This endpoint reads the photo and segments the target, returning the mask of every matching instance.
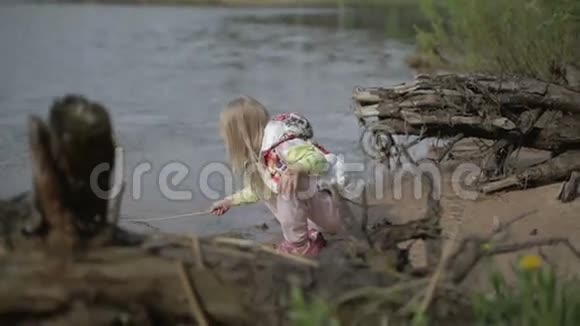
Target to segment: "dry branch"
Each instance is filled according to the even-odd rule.
[[[500,180],[481,185],[481,191],[485,193],[490,193],[514,187],[525,188],[529,186],[538,185],[559,181],[563,180],[569,176],[575,171],[580,171],[580,151],[568,151],[545,162],[526,169],[521,172]]]
[[[353,93],[355,114],[367,129],[364,134],[375,136],[365,138],[365,151],[374,159],[381,157],[380,152],[386,157],[395,147],[401,156],[406,156],[405,147],[393,141],[393,135],[415,135],[420,137],[451,138],[449,152],[460,137],[494,140],[494,144],[483,165],[484,176],[479,182],[494,181],[480,186],[485,193],[516,187],[524,187],[561,181],[579,168],[577,154],[568,154],[580,150],[580,92],[556,85],[530,79],[502,79],[491,76],[446,74],[433,76],[420,75],[413,82],[386,88],[356,88]],[[538,165],[514,176],[507,163],[512,154],[522,147],[528,147],[552,152],[555,157],[542,165]],[[500,180],[494,180],[499,177],[506,177]]]
[[[571,148],[580,148],[580,93],[558,86],[532,80],[502,80],[494,77],[484,76],[441,75],[437,76],[419,76],[414,82],[387,88],[354,89],[353,97],[355,104],[355,114],[364,121],[375,116],[395,134],[409,134],[420,135],[422,126],[427,126],[426,137],[452,136],[462,133],[467,137],[476,137],[496,140],[504,138],[512,140],[533,130],[533,137],[520,139],[525,146],[546,150],[563,150]]]
[[[573,201],[578,195],[580,184],[580,171],[573,171],[571,174],[569,179],[562,184],[560,191],[558,195],[558,199],[565,203]]]

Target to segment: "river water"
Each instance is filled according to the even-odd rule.
[[[291,111],[303,113],[311,120],[317,140],[334,152],[345,154],[347,160],[361,161],[357,142],[359,131],[357,122],[350,112],[350,94],[354,86],[390,85],[408,80],[413,75],[403,61],[413,49],[412,39],[400,35],[400,25],[412,26],[395,15],[386,15],[387,24],[375,26],[360,26],[366,19],[355,12],[339,9],[253,9],[101,6],[97,5],[0,5],[0,73],[0,197],[5,198],[30,188],[30,170],[25,125],[27,116],[33,114],[46,115],[47,109],[55,97],[68,93],[79,93],[101,102],[108,107],[112,115],[119,142],[124,151],[124,177],[128,186],[123,205],[123,215],[135,217],[157,217],[207,209],[212,200],[200,185],[201,173],[226,161],[225,148],[219,136],[217,123],[220,111],[229,100],[241,94],[251,95],[263,102],[272,113]],[[209,217],[167,221],[155,224],[166,231],[205,234],[245,229],[273,218],[263,206],[256,205],[237,209],[221,218]],[[187,166],[188,174],[185,180],[164,190],[159,185],[159,177],[164,166],[172,162]],[[133,171],[144,163],[151,165],[151,170],[142,176],[141,187],[132,181]],[[192,199],[180,200],[167,198],[168,189],[192,191]],[[209,186],[223,196],[223,181],[214,172]]]

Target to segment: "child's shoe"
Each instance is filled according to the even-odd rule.
[[[318,256],[320,252],[324,246],[320,240],[314,240],[314,241],[309,238],[305,243],[300,245],[290,242],[286,240],[279,244],[276,248],[278,252],[288,254],[312,257]]]
[[[327,242],[323,235],[320,231],[313,229],[309,229],[308,232],[308,236],[311,241],[318,242],[321,247],[325,247],[327,244]]]

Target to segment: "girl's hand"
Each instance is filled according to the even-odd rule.
[[[226,198],[216,202],[212,205],[211,211],[213,215],[220,216],[226,213],[232,206],[232,202],[231,200]]]
[[[288,169],[281,177],[280,186],[280,193],[288,198],[293,197],[297,191],[300,174],[301,173],[297,171]]]

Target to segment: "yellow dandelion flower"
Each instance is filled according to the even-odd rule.
[[[536,270],[540,268],[542,266],[543,262],[541,258],[537,255],[527,255],[523,257],[522,257],[519,262],[519,267],[523,270]]]
[[[487,253],[491,252],[492,250],[492,245],[490,243],[486,243],[482,245],[482,250]]]
[[[481,245],[481,251],[482,249],[485,254],[490,253],[493,248],[491,245],[491,243],[485,243]]]

